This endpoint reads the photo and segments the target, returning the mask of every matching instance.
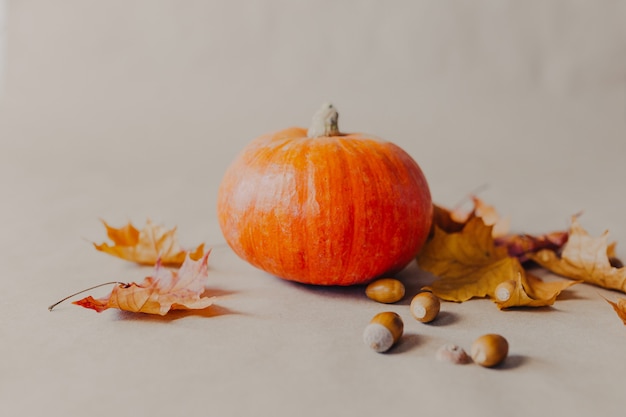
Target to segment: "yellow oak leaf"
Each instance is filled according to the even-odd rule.
[[[580,225],[576,217],[573,217],[569,232],[569,238],[559,256],[555,250],[545,249],[529,255],[531,259],[543,267],[558,275],[596,285],[605,288],[626,292],[626,267],[615,267],[611,259],[614,255],[615,245],[608,243],[608,230],[598,237],[592,237]]]
[[[443,300],[462,302],[473,298],[492,297],[500,309],[512,307],[535,307],[552,305],[562,290],[576,283],[571,281],[557,282],[544,282],[539,278],[527,274],[517,257],[509,256],[506,246],[496,246],[492,234],[492,226],[487,226],[481,218],[476,217],[469,219],[461,231],[449,233],[436,227],[433,236],[418,255],[417,259],[419,267],[437,276],[430,286],[424,287]],[[508,283],[508,293],[503,297],[501,287]]]
[[[154,224],[148,219],[145,226],[142,230],[136,229],[130,222],[125,226],[119,229],[111,227],[103,221],[108,237],[113,242],[112,246],[106,243],[98,244],[94,243],[94,247],[98,250],[123,259],[146,265],[155,265],[159,259],[161,264],[167,266],[181,266],[188,254],[194,261],[202,258],[204,251],[204,243],[192,251],[185,251],[179,244],[176,237],[176,228],[167,231],[161,226]]]
[[[605,298],[606,301],[612,306],[614,310],[617,314],[622,320],[625,325],[626,325],[626,298],[619,298],[616,303],[612,301]]]

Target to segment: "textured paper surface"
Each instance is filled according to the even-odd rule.
[[[6,6],[4,0],[0,0],[0,98],[3,92],[4,86],[4,77],[6,61]]]
[[[379,305],[364,297],[364,288],[313,288],[281,281],[243,263],[225,246],[216,219],[216,193],[223,171],[243,146],[259,135],[294,125],[306,126],[322,101],[332,101],[339,111],[342,130],[369,132],[397,143],[416,159],[428,177],[436,203],[452,206],[477,187],[487,186],[480,196],[511,218],[513,229],[534,233],[566,228],[571,215],[583,211],[581,222],[594,236],[609,228],[619,256],[626,257],[626,197],[624,193],[626,142],[626,8],[623,2],[530,1],[512,2],[214,1],[8,1],[6,83],[0,106],[0,264],[3,270],[0,297],[0,404],[7,415],[186,415],[190,416],[449,415],[621,415],[626,406],[624,398],[626,328],[601,296],[613,299],[622,295],[585,285],[572,286],[552,308],[501,312],[488,300],[443,304],[440,319],[428,326],[410,317],[409,297],[432,279],[412,265],[400,275],[408,286],[406,299],[395,305]],[[99,217],[118,227],[130,220],[141,225],[146,218],[178,229],[182,245],[211,245],[209,289],[224,295],[208,318],[179,314],[158,318],[107,311],[100,314],[65,303],[50,313],[45,307],[73,291],[110,280],[139,281],[151,271],[96,252],[88,242],[106,239]],[[508,338],[511,355],[501,370],[449,365],[435,360],[436,349],[448,342],[468,349],[475,338],[492,331]],[[405,337],[387,354],[377,354],[363,345],[362,332],[372,316],[383,310],[397,311],[405,321]]]

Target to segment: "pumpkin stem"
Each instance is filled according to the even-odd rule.
[[[311,125],[306,135],[310,138],[313,138],[325,136],[336,136],[340,135],[338,124],[338,113],[334,106],[330,103],[326,103],[314,114]]]

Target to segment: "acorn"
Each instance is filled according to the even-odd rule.
[[[427,323],[433,321],[439,313],[440,309],[440,301],[438,297],[429,292],[421,292],[414,296],[410,305],[410,311],[413,317],[420,322]]]
[[[403,322],[400,316],[394,312],[383,312],[374,316],[366,327],[363,334],[363,339],[366,345],[367,345],[375,351],[380,353],[385,352],[391,348],[399,339],[403,333]]]
[[[391,278],[383,278],[372,282],[366,287],[366,296],[375,301],[382,303],[394,303],[402,299],[405,294],[405,286],[399,280]]]
[[[442,346],[438,349],[436,353],[436,357],[439,361],[443,361],[448,362],[455,364],[466,364],[471,362],[471,357],[465,352],[466,351],[457,345],[448,343]]]
[[[474,362],[485,367],[492,367],[498,365],[507,357],[509,348],[508,341],[503,336],[496,334],[487,334],[480,337],[474,341],[471,347],[471,356]]]
[[[509,300],[513,294],[517,286],[517,282],[514,280],[508,280],[502,282],[496,286],[495,291],[495,298],[501,302],[505,302]]]

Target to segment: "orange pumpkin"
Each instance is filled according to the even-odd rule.
[[[284,279],[319,285],[349,285],[365,283],[377,277],[402,270],[414,257],[428,236],[432,215],[432,202],[426,179],[416,162],[397,145],[363,134],[344,134],[339,132],[337,125],[338,114],[332,105],[326,105],[315,115],[311,129],[291,128],[263,136],[250,143],[228,168],[220,186],[218,196],[218,216],[221,229],[228,244],[240,257],[259,268]]]

